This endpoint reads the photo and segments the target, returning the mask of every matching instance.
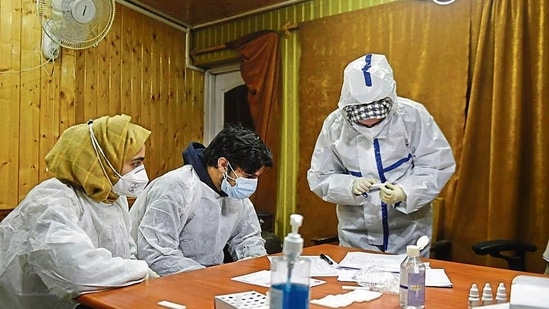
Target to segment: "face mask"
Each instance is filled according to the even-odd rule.
[[[142,193],[149,180],[145,169],[144,165],[140,165],[133,170],[124,175],[120,177],[119,181],[113,186],[113,192],[118,195],[123,196],[138,197],[139,194]]]
[[[223,179],[221,184],[221,188],[229,197],[237,199],[241,199],[248,198],[256,191],[258,180],[257,178],[248,178],[238,177],[238,176],[234,179],[229,176],[226,171],[223,175]],[[231,186],[227,179],[235,180],[235,182],[235,186]],[[228,164],[229,168],[234,172],[230,164]]]
[[[144,165],[141,165],[124,175],[117,172],[104,153],[96,139],[92,129],[93,121],[89,121],[88,126],[92,145],[96,154],[102,170],[105,176],[113,188],[112,192],[120,196],[136,197],[143,191],[149,180]],[[119,181],[113,186],[100,158],[101,155],[107,164],[119,179]]]

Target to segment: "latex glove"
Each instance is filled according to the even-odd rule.
[[[402,188],[402,187],[387,182],[382,186],[380,187],[380,191],[379,195],[381,200],[382,201],[387,204],[394,204],[403,201],[405,201],[407,197],[405,193]]]
[[[144,280],[148,280],[160,277],[158,274],[149,268],[149,270],[147,274],[144,279]]]
[[[365,178],[364,176],[353,181],[352,188],[352,193],[355,195],[361,195],[364,193],[368,193],[371,187],[376,181],[373,179]]]

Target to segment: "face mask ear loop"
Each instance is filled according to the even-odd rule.
[[[225,173],[226,177],[227,178],[236,182],[239,176],[236,173],[232,167],[229,161],[227,161],[228,166],[232,172],[235,176],[235,178],[230,177],[228,171]]]
[[[103,152],[99,144],[94,135],[92,128],[93,121],[89,121],[88,126],[90,134],[91,142],[93,148],[95,152],[101,168],[105,176],[111,185],[111,187],[114,187],[100,159],[100,153],[105,159],[105,160],[110,167],[119,178],[121,177],[118,173],[112,166],[107,158]]]

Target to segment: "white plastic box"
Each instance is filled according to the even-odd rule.
[[[245,292],[230,294],[215,296],[215,309],[269,309],[269,300],[266,295],[253,291]]]
[[[523,275],[519,275],[513,279],[511,286],[510,303],[501,304],[497,304],[479,307],[477,308],[496,309],[549,309],[549,277],[540,277]]]

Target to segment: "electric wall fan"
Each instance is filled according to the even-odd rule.
[[[43,30],[42,39],[42,50],[45,57],[49,59],[55,59],[59,54],[59,46],[71,49],[83,49],[95,46],[104,38],[110,29],[114,20],[115,10],[115,0],[37,0],[37,13],[40,18],[41,24]]]

